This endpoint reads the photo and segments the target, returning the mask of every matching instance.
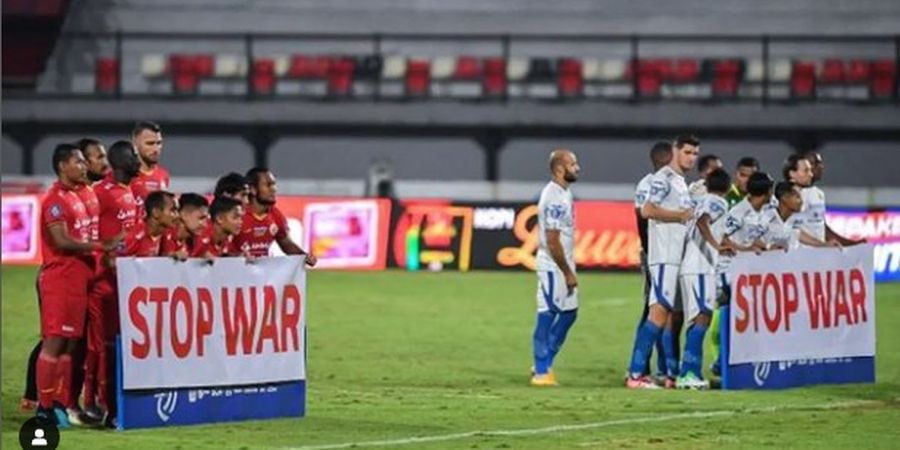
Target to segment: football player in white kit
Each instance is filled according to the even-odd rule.
[[[651,278],[651,291],[648,302],[650,306],[648,318],[641,326],[636,336],[626,384],[628,388],[636,389],[640,388],[655,389],[659,388],[649,376],[645,375],[647,359],[675,307],[679,270],[683,255],[688,222],[693,216],[692,202],[683,175],[694,166],[699,150],[699,141],[695,136],[684,135],[677,138],[674,144],[672,161],[654,174],[648,199],[642,207],[642,215],[649,219],[648,234],[649,242],[648,265]],[[664,339],[667,374],[677,373],[674,344],[671,339]]]
[[[830,242],[836,242],[844,246],[856,245],[865,243],[866,239],[858,240],[848,239],[835,233],[827,224],[825,218],[826,207],[825,194],[816,184],[821,181],[824,171],[824,162],[820,153],[813,151],[809,151],[801,155],[810,162],[813,175],[811,182],[807,185],[801,185],[801,193],[803,204],[803,223],[802,228],[819,241]]]
[[[672,143],[668,141],[659,141],[651,148],[650,159],[653,166],[653,171],[642,178],[636,186],[635,197],[635,214],[641,245],[641,267],[643,278],[643,290],[642,301],[644,306],[642,314],[638,324],[638,330],[648,316],[649,310],[648,300],[650,291],[650,285],[649,270],[647,266],[647,253],[649,249],[647,232],[648,226],[648,220],[641,214],[641,210],[650,193],[650,184],[656,171],[672,162]],[[658,339],[656,343],[657,359],[657,370],[660,377],[665,377],[665,358],[662,346],[662,340]],[[644,375],[650,375],[650,355],[648,353],[646,369]]]
[[[712,171],[706,176],[704,185],[707,192],[696,198],[695,221],[690,225],[686,247],[680,273],[682,300],[684,304],[685,318],[690,324],[687,330],[680,375],[676,381],[676,389],[706,389],[710,384],[702,377],[703,357],[703,342],[715,307],[716,293],[716,266],[720,254],[733,256],[734,250],[728,245],[722,243],[724,228],[721,223],[727,212],[728,206],[725,197],[730,187],[731,179],[726,171],[720,168]]]
[[[723,168],[723,162],[719,157],[713,154],[708,154],[698,158],[697,168],[700,178],[689,184],[688,188],[692,198],[696,200],[707,193],[706,178],[714,170]]]
[[[570,184],[577,181],[580,170],[575,154],[569,150],[557,149],[551,153],[549,162],[552,178],[541,192],[538,208],[539,242],[536,264],[538,278],[537,289],[537,318],[533,338],[534,365],[531,386],[557,386],[555,374],[552,370],[553,361],[564,342],[569,330],[576,320],[578,304],[576,271],[574,257],[574,243],[575,225],[574,204]]]
[[[723,242],[732,247],[736,251],[753,251],[758,252],[765,251],[767,247],[762,239],[768,229],[764,219],[766,212],[775,208],[771,204],[773,181],[766,172],[755,172],[749,178],[747,182],[748,195],[731,208],[721,222],[723,238]],[[722,253],[717,262],[718,291],[719,307],[726,305],[730,301],[731,287],[731,281],[727,275],[733,258]],[[719,375],[721,366],[721,352],[719,352],[711,368],[714,375]]]

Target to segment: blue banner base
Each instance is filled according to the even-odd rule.
[[[720,330],[721,356],[724,367],[722,375],[722,389],[732,390],[743,389],[781,389],[822,384],[875,383],[875,357],[844,357],[817,359],[752,362],[732,365],[728,364],[730,344],[730,308],[724,305],[721,309],[721,326]]]

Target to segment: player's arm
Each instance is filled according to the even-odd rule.
[[[571,295],[577,285],[577,278],[572,268],[568,264],[565,257],[565,252],[561,243],[560,230],[556,229],[550,229],[546,231],[546,238],[549,252],[552,259],[562,272],[565,278],[568,294]]]
[[[827,242],[823,242],[804,230],[799,230],[799,240],[802,244],[813,247],[834,247],[842,245],[840,241],[828,240]]]
[[[276,238],[276,241],[283,252],[288,255],[306,255],[306,264],[311,267],[314,267],[317,263],[317,258],[311,253],[306,251],[295,242],[288,236],[287,235]]]
[[[655,180],[651,182],[650,194],[648,199],[641,208],[641,215],[645,218],[663,222],[676,223],[688,221],[692,215],[692,209],[672,210],[659,206],[668,194],[671,188],[667,182],[662,180]]]
[[[67,228],[63,222],[56,222],[48,225],[48,229],[53,246],[58,249],[63,251],[83,253],[91,253],[97,251],[107,251],[115,248],[119,242],[108,242],[104,243],[98,242],[84,242],[76,240],[69,236]]]
[[[709,214],[705,213],[698,219],[697,224],[698,229],[705,240],[716,250],[721,254],[734,255],[734,250],[730,245],[726,245],[728,241],[717,242],[713,234],[710,226],[711,218]]]
[[[843,246],[850,246],[862,244],[866,243],[868,241],[866,239],[856,240],[849,239],[840,235],[833,230],[826,222],[825,224],[826,238],[826,242],[836,242]]]

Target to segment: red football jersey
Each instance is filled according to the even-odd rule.
[[[131,181],[130,186],[134,195],[138,210],[139,217],[143,218],[145,216],[144,201],[150,193],[161,190],[168,190],[170,183],[170,176],[168,171],[161,165],[157,165],[152,171],[148,172],[140,171],[138,175]]]
[[[269,249],[273,241],[279,240],[288,236],[288,226],[286,218],[278,208],[273,206],[268,213],[260,216],[255,214],[248,208],[243,217],[241,232],[234,239],[233,248],[243,253],[247,253],[255,257],[264,257],[269,255]]]
[[[53,245],[49,230],[51,225],[61,223],[66,227],[68,234],[72,239],[83,242],[89,242],[91,238],[91,218],[76,191],[56,181],[43,200],[41,212],[42,252],[43,260],[42,271],[46,271],[74,269],[78,270],[91,269],[93,262],[92,254],[85,253],[76,253],[60,250]]]
[[[138,216],[136,202],[129,186],[116,182],[110,175],[97,185],[94,190],[100,203],[99,233],[101,241],[114,238],[124,231],[126,235],[136,225]]]
[[[163,256],[170,256],[182,250],[189,254],[190,254],[190,249],[189,251],[187,240],[182,240],[178,239],[178,235],[179,229],[177,225],[175,227],[167,229],[162,236],[162,242],[160,248],[160,254]]]
[[[229,236],[222,242],[216,245],[213,241],[213,226],[211,223],[202,234],[194,237],[194,242],[190,252],[190,257],[203,257],[208,251],[213,257],[226,256],[233,252],[232,248],[233,240],[233,236]]]
[[[154,237],[149,234],[144,223],[138,223],[135,227],[130,230],[125,240],[124,256],[147,257],[151,257],[160,256],[161,246],[163,236],[161,235]]]
[[[78,188],[76,192],[82,202],[91,221],[90,232],[91,240],[95,241],[99,241],[99,220],[100,208],[99,201],[92,187],[87,185],[83,185]]]

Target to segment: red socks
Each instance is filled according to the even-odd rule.
[[[72,359],[70,354],[65,354],[58,357],[57,370],[57,376],[59,381],[56,400],[58,402],[67,408],[72,407],[70,396],[72,377]]]
[[[36,381],[38,392],[38,399],[40,407],[47,409],[51,409],[56,396],[57,388],[59,359],[48,355],[42,351],[39,356],[36,365]]]

